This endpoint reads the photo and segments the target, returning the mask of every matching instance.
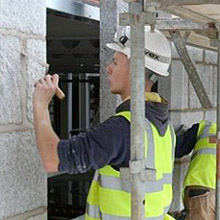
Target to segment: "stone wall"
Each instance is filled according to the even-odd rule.
[[[173,45],[172,46],[173,54],[173,58],[171,70],[172,75],[171,88],[171,119],[177,126],[180,122],[188,126],[203,119],[214,121],[216,120],[215,108],[207,109],[203,109],[195,92],[188,78],[187,74],[179,57]],[[217,53],[213,51],[188,46],[187,48],[190,55],[194,63],[201,80],[211,102],[214,108],[216,106],[216,102],[217,86],[216,82],[217,76],[217,65],[216,67],[217,59]]]
[[[106,66],[111,62],[113,57],[114,51],[106,47],[106,43],[110,43],[113,42],[114,36],[115,33],[119,24],[119,13],[126,12],[128,9],[128,4],[122,0],[106,0],[100,2],[100,59],[101,60],[100,67],[100,120],[101,122],[105,120],[111,116],[115,114],[115,108],[121,101],[120,97],[114,95],[110,93],[108,79],[106,71]]]
[[[46,28],[46,0],[0,0],[0,101],[0,155],[0,219],[11,220],[42,220],[47,219],[46,215],[47,195],[47,180],[39,156],[36,146],[33,127],[32,104],[33,85],[35,81],[44,75],[45,69],[44,64],[46,61],[46,46],[45,42]]]

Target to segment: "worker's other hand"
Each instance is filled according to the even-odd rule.
[[[46,109],[47,109],[49,104],[51,100],[55,94],[58,87],[59,77],[57,74],[51,75],[47,74],[46,76],[35,83],[35,89],[33,97],[34,106],[36,107],[40,107]]]

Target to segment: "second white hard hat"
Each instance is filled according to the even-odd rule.
[[[171,50],[170,45],[164,34],[159,31],[160,30],[155,29],[152,31],[149,26],[145,26],[145,67],[160,75],[164,76],[168,76],[169,74],[168,70],[171,62]],[[114,41],[114,43],[107,43],[106,46],[111,49],[121,52],[125,54],[130,58],[131,54],[130,53],[130,26],[120,28],[115,34]]]

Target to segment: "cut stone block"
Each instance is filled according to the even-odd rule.
[[[42,164],[39,155],[38,151],[35,144],[35,138],[33,132],[14,132],[12,133],[6,133],[0,134],[0,150],[1,154],[0,165],[0,196],[1,200],[0,205],[0,219],[4,219],[10,216],[13,216],[33,210],[37,208],[47,206],[47,182],[46,173],[44,173]]]
[[[26,90],[27,96],[27,117],[30,122],[33,122],[33,98],[34,86],[35,82],[44,76],[46,72],[46,68],[41,64],[46,64],[46,46],[45,41],[39,40],[30,40],[28,41],[27,42],[27,55],[31,55],[30,56],[27,61],[27,92]]]
[[[0,34],[0,94],[1,98],[0,113],[1,111],[0,118],[0,124],[19,124],[22,122],[21,99],[21,87],[26,83],[22,80],[21,73],[21,57],[20,53],[21,49],[21,44],[19,39],[15,37],[5,36]]]
[[[205,50],[205,62],[208,64],[212,64],[216,65],[217,63],[217,52],[209,50]]]
[[[1,0],[0,3],[0,27],[3,28],[7,29],[11,29],[26,33],[37,34],[46,36],[46,1],[44,0],[27,0],[23,1],[17,0]]]

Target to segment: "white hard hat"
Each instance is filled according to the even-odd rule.
[[[170,45],[168,41],[164,35],[158,30],[157,29],[151,30],[150,26],[145,26],[145,67],[158,74],[164,76],[168,76],[169,74],[168,70],[171,62],[171,50]],[[125,54],[130,58],[130,26],[120,28],[115,34],[114,41],[114,43],[107,43],[106,46],[111,49],[121,52]]]

